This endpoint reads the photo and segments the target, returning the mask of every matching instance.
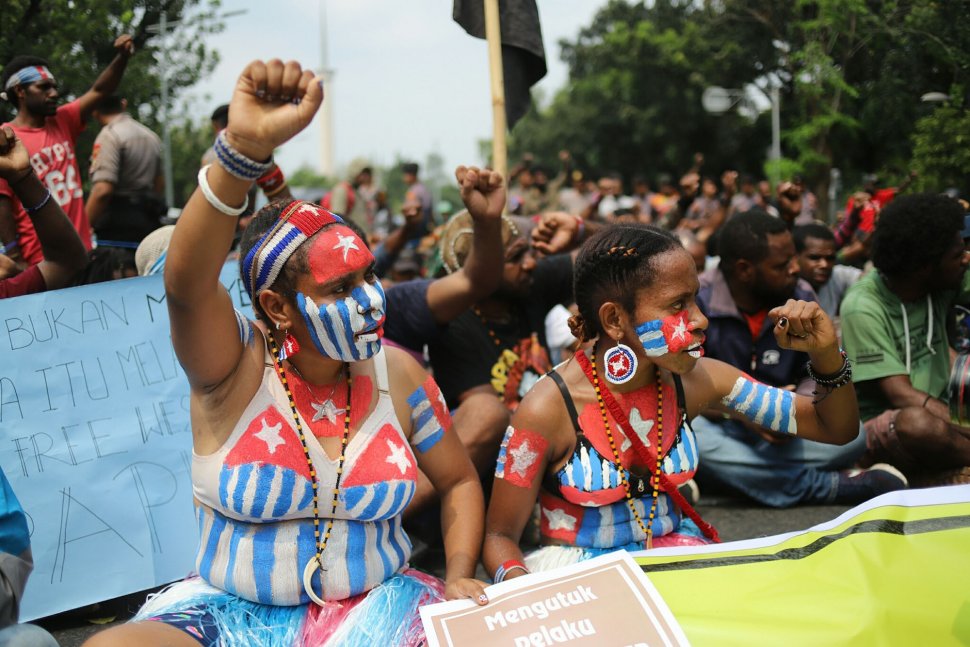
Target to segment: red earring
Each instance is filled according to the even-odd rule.
[[[282,345],[279,351],[279,360],[282,361],[296,354],[300,350],[300,346],[296,338],[289,332],[287,332]]]

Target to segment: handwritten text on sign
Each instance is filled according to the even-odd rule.
[[[21,610],[21,620],[39,617],[179,579],[192,570],[198,537],[192,504],[190,473],[192,441],[188,408],[188,385],[172,349],[161,275],[111,282],[0,301],[0,464],[29,517],[35,569],[29,582]],[[251,317],[248,299],[238,279],[237,265],[228,263],[221,274],[235,304]]]
[[[625,552],[618,552],[572,566],[518,578],[487,588],[490,603],[482,608],[467,601],[447,602],[422,608],[421,615],[431,646],[467,646],[551,647],[557,645],[591,646],[614,645],[636,647],[643,645],[687,645],[686,639],[664,602],[641,570]]]

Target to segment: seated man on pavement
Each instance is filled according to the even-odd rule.
[[[970,294],[970,276],[965,272],[970,259],[960,232],[964,227],[964,209],[957,201],[945,196],[924,194],[900,197],[883,209],[874,235],[872,260],[877,271],[867,274],[848,291],[842,307],[842,323],[845,347],[856,368],[854,380],[859,397],[860,412],[866,431],[868,448],[863,462],[887,461],[921,483],[969,482],[970,476],[970,428],[951,423],[949,403],[950,354],[946,328],[947,314],[954,303],[966,303]],[[954,384],[959,394],[966,379],[957,375]]]
[[[806,374],[807,354],[778,347],[767,312],[791,300],[816,301],[809,285],[799,279],[794,243],[784,221],[756,210],[735,216],[722,227],[718,243],[720,265],[700,276],[699,306],[709,320],[705,347],[706,355],[737,367],[759,381],[771,386],[794,389],[808,377],[825,378]],[[701,458],[697,479],[702,491],[707,484],[737,491],[765,505],[782,508],[800,504],[855,504],[884,492],[906,487],[906,479],[889,465],[874,465],[867,471],[850,470],[866,448],[863,434],[844,446],[822,444],[798,438],[783,437],[749,421],[716,415],[696,417],[693,422]],[[812,391],[811,382],[806,382],[798,392]],[[824,390],[816,389],[815,401],[825,396]]]

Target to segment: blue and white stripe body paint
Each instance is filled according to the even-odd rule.
[[[298,308],[302,314],[313,342],[318,351],[326,357],[349,362],[366,360],[374,356],[381,348],[382,325],[385,318],[385,295],[379,280],[356,288],[345,298],[320,308],[313,300],[302,293],[297,294],[296,299]]]
[[[779,433],[795,435],[797,431],[795,411],[795,393],[757,382],[742,375],[736,381],[730,393],[720,400],[723,405],[741,414],[754,423]]]

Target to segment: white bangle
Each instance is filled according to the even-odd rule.
[[[233,217],[238,217],[249,207],[248,194],[245,198],[241,207],[235,208],[228,206],[217,197],[212,190],[207,180],[207,173],[211,164],[202,167],[199,172],[198,177],[198,184],[204,196],[208,202],[213,208],[226,215]]]

